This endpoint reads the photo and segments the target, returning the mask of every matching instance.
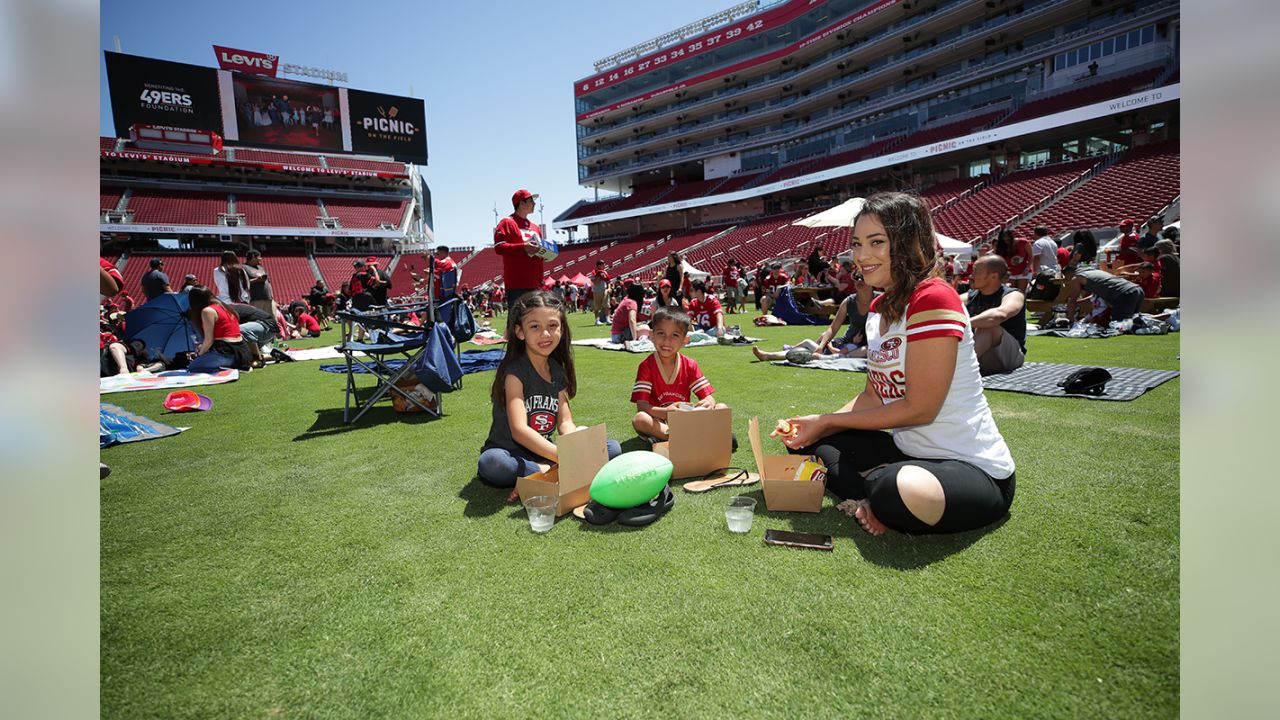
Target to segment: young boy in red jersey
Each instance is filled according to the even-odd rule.
[[[694,360],[679,352],[687,343],[691,322],[687,313],[677,307],[664,306],[657,309],[650,323],[650,337],[656,351],[639,364],[631,399],[637,405],[637,412],[633,419],[633,427],[641,436],[654,442],[669,440],[669,430],[666,420],[669,413],[696,396],[696,406],[706,408],[726,408],[724,404],[717,403],[713,395],[714,388]]]
[[[721,337],[725,335],[724,314],[721,303],[714,295],[708,294],[705,281],[701,280],[693,280],[691,284],[691,296],[688,313],[697,329],[702,330],[713,337]]]

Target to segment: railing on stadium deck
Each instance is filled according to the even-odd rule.
[[[899,105],[936,94],[937,88],[983,74],[995,74],[1025,66],[1027,57],[1052,47],[1078,44],[1085,37],[1094,35],[1103,36],[1115,31],[1113,25],[1107,28],[1092,29],[1085,28],[1027,47],[1020,53],[994,65],[982,65],[940,77],[911,91],[889,96],[878,101],[855,106],[843,112],[836,112],[841,108],[831,108],[815,118],[813,112],[807,125],[790,129],[782,129],[747,137],[746,141],[752,146],[784,140],[789,137],[815,133],[836,125],[845,118],[870,115],[882,108]],[[583,181],[643,170],[653,166],[662,166],[677,158],[684,161],[717,154],[729,146],[741,146],[742,140],[723,140],[684,151],[668,150],[651,159],[642,161],[634,160],[616,164],[593,172],[590,167]],[[1139,10],[1124,22],[1134,22],[1145,16],[1157,14],[1172,5],[1177,4],[1178,0],[1165,0]],[[883,66],[862,75],[845,79],[844,84],[915,62],[917,58],[913,57]],[[1017,16],[1023,19],[1070,1],[1066,0],[1053,0]],[[929,54],[943,52],[948,47],[967,40],[969,36],[963,36],[946,44],[931,48]],[[833,85],[822,92],[834,90]],[[910,108],[902,108],[904,115]],[[826,124],[814,121],[824,119]],[[1112,74],[1109,79],[1120,77]]]

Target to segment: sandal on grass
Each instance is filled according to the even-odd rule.
[[[745,468],[733,467],[717,469],[705,475],[702,479],[688,482],[682,486],[686,492],[699,493],[722,487],[736,487],[754,484],[760,480],[759,474],[748,472]]]
[[[614,521],[619,516],[619,511],[603,505],[591,499],[587,504],[575,508],[572,512],[575,518],[586,521],[594,525],[605,525]]]

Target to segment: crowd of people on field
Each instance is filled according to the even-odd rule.
[[[577,430],[568,406],[577,391],[567,314],[590,311],[595,325],[609,325],[610,340],[623,343],[648,336],[654,351],[639,364],[631,401],[637,406],[632,429],[653,443],[669,438],[668,414],[684,407],[725,407],[695,361],[680,352],[696,331],[723,338],[732,332],[725,315],[750,309],[767,316],[787,288],[816,290],[832,319],[818,337],[771,353],[752,346],[759,360],[792,359],[792,351],[865,359],[868,378],[864,391],[835,411],[781,419],[772,433],[792,452],[822,459],[831,491],[868,532],[879,535],[889,529],[912,533],[954,532],[988,525],[1006,514],[1014,495],[1014,462],[985,401],[980,377],[1020,368],[1026,357],[1028,297],[1051,304],[1041,322],[1088,320],[1103,323],[1129,320],[1152,298],[1176,297],[1179,291],[1178,233],[1154,216],[1139,237],[1134,220],[1122,220],[1116,248],[1101,247],[1089,229],[1054,238],[1046,227],[1036,227],[1034,240],[1005,229],[971,259],[943,255],[926,205],[915,195],[883,192],[870,196],[850,227],[848,259],[829,259],[817,245],[802,259],[773,259],[748,268],[731,257],[717,279],[692,269],[675,251],[649,283],[636,276],[613,277],[602,260],[581,283],[547,278],[540,248],[541,230],[527,218],[537,197],[522,189],[512,197],[514,212],[495,228],[495,248],[504,261],[502,283],[469,289],[445,245],[423,258],[425,278],[411,271],[415,287],[401,299],[391,295],[391,278],[374,257],[354,259],[352,277],[334,294],[319,280],[307,295],[283,307],[275,301],[260,251],[226,252],[205,283],[190,274],[175,288],[157,257],[141,282],[146,303],[168,294],[183,295],[200,344],[184,357],[160,357],[139,343],[124,343],[123,318],[136,303],[124,290],[119,271],[102,259],[102,375],[182,366],[194,371],[260,366],[278,340],[318,336],[342,309],[365,311],[431,292],[436,300],[459,300],[487,315],[506,309],[506,351],[491,388],[494,416],[476,468],[482,482],[509,489],[518,477],[549,468],[557,459],[554,436]],[[591,522],[618,514],[597,504],[585,511]],[[673,499],[668,489],[652,501],[668,509]],[[617,441],[607,441],[608,456],[621,453]],[[403,321],[421,324],[411,313]]]

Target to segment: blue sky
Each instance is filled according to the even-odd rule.
[[[542,195],[546,223],[577,200],[591,193],[576,183],[573,81],[593,73],[593,61],[734,5],[733,0],[646,0],[632,4],[477,2],[247,2],[228,0],[212,4],[161,2],[153,0],[106,0],[101,4],[100,46],[111,51],[117,36],[125,53],[214,67],[213,44],[280,55],[280,61],[347,71],[351,88],[422,97],[426,105],[430,162],[422,172],[432,191],[437,241],[456,247],[491,243],[495,203],[501,216],[511,212],[510,195],[520,186]],[[100,57],[101,134],[114,133],[104,65]]]

